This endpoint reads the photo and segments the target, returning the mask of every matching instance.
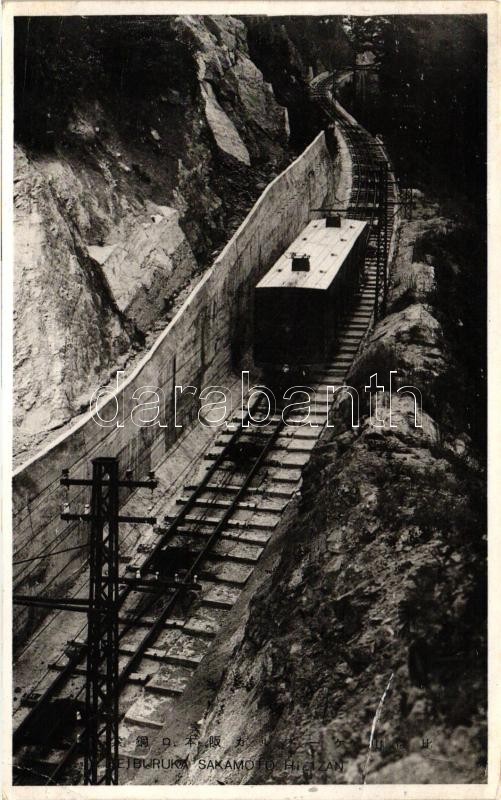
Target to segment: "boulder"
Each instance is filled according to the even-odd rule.
[[[392,282],[389,293],[388,312],[391,313],[412,304],[426,302],[430,297],[436,286],[435,279],[435,271],[432,264],[420,262],[413,262],[407,270],[400,275],[397,271]]]
[[[275,98],[271,84],[264,81],[263,75],[254,63],[246,56],[239,53],[234,66],[230,69],[225,77],[234,90],[242,104],[244,115],[249,122],[254,122],[271,136],[283,138],[287,142],[289,129],[287,109],[279,105]]]
[[[249,152],[242,140],[235,126],[229,117],[223,110],[218,102],[211,84],[206,81],[202,81],[201,86],[201,91],[205,106],[205,114],[208,125],[213,135],[216,144],[222,152],[247,166],[250,166],[250,157]]]
[[[171,295],[178,289],[180,284],[186,283],[196,271],[196,263],[193,253],[179,224],[179,212],[175,209],[164,206],[156,207],[152,205],[152,212],[145,223],[140,221],[129,229],[128,234],[110,250],[109,256],[102,263],[103,270],[118,308],[145,331],[163,314],[164,298]]]

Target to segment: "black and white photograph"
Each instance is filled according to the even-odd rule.
[[[500,679],[494,601],[500,576],[493,573],[495,481],[492,376],[496,249],[492,247],[494,129],[498,3],[227,3],[196,3],[116,4],[13,3],[4,35],[4,117],[3,181],[5,240],[2,284],[4,480],[4,664],[10,691],[4,692],[4,796],[10,798],[93,797],[93,786],[127,786],[127,797],[145,798],[150,787],[166,787],[154,797],[199,797],[197,786],[211,787],[214,797],[261,796],[339,798],[365,796],[420,798],[425,785],[434,785],[436,798],[495,798],[500,765],[495,701]]]

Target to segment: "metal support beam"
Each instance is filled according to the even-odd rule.
[[[376,280],[374,304],[374,320],[376,323],[379,318],[379,304],[380,294],[381,272],[381,219],[379,215],[377,225],[377,233],[376,256]]]
[[[84,770],[84,781],[86,785],[107,784],[118,784],[118,662],[118,572],[119,556],[118,515],[119,503],[117,458],[104,458],[93,459],[91,511],[90,564],[87,660],[85,747]],[[104,676],[101,671],[102,660],[105,664]]]
[[[382,220],[383,230],[383,287],[382,314],[386,313],[386,309],[388,285],[388,165],[386,161],[381,168],[381,191],[380,200],[381,208],[380,219]]]
[[[154,592],[159,593],[166,589],[171,589],[175,590],[182,589],[193,589],[198,590],[202,588],[199,583],[192,581],[186,582],[182,580],[174,581],[169,581],[162,579],[154,579],[150,580],[133,578],[121,577],[118,584],[132,587],[134,591],[143,592]]]
[[[83,520],[91,523],[89,558],[89,598],[47,598],[37,595],[13,595],[15,604],[88,614],[88,628],[87,643],[72,654],[58,677],[42,694],[15,731],[13,737],[15,749],[21,746],[39,710],[51,700],[70,675],[74,674],[82,658],[87,655],[86,669],[79,672],[86,676],[86,709],[83,740],[85,745],[84,780],[85,784],[118,784],[118,779],[119,661],[119,607],[134,587],[130,586],[119,594],[119,522],[156,524],[156,517],[119,516],[119,488],[156,488],[158,484],[151,469],[146,480],[132,480],[132,470],[127,470],[125,479],[118,480],[118,460],[114,458],[98,458],[93,461],[93,479],[69,478],[69,469],[63,469],[60,483],[68,488],[72,486],[92,487],[90,513],[71,514],[67,502],[62,518],[68,520]],[[48,777],[47,783],[53,783],[80,748],[80,739],[73,743]],[[176,590],[184,585],[188,588],[196,587],[194,583],[176,583]],[[148,591],[150,587],[145,586],[139,591]]]
[[[23,595],[14,594],[13,597],[13,603],[17,605],[72,611],[88,612],[89,605],[87,599],[73,598],[62,598],[58,599],[44,598],[39,596]]]
[[[121,515],[117,517],[118,523],[138,524],[143,523],[153,525],[157,523],[157,518],[149,516],[125,516]],[[67,512],[61,514],[61,518],[65,521],[87,521],[94,522],[93,514],[87,513],[65,513]],[[102,486],[107,486],[110,484],[107,483]]]
[[[125,479],[117,481],[120,488],[146,488],[153,489],[158,486],[158,481],[153,478],[146,480],[139,480]],[[93,483],[93,479],[84,479],[70,478],[65,476],[60,481],[61,485],[66,487],[73,486],[87,486],[92,487]],[[109,481],[103,481],[103,486],[109,486]]]
[[[377,243],[376,266],[376,283],[374,307],[374,320],[377,321],[381,315],[385,313],[388,287],[388,179],[388,166],[387,162],[382,162],[379,171],[379,180],[377,206],[378,206],[377,219]]]

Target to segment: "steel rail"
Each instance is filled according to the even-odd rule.
[[[171,596],[167,604],[119,675],[119,685],[122,689],[134,667],[157,636],[182,592],[186,591],[186,584],[190,576],[194,575],[199,565],[209,554],[227,522],[233,514],[263,460],[273,446],[285,423],[281,415],[271,435],[266,438],[263,447],[215,529],[191,565],[178,589]],[[222,463],[228,460],[228,455],[233,445],[248,429],[246,423],[253,419],[261,402],[258,398],[240,421],[223,448],[177,514],[141,566],[141,571],[146,571],[154,562],[159,553],[172,537],[220,467]],[[24,738],[31,724],[42,708],[54,698],[74,676],[79,665],[83,660],[87,649],[84,645],[72,658],[46,690],[20,724],[14,733],[14,746],[16,750],[23,745]],[[80,745],[80,741],[76,740],[70,747],[48,778],[48,783],[53,783],[55,778],[68,766]],[[135,589],[128,585],[119,595],[119,608],[123,606],[124,602]],[[121,641],[135,626],[136,622],[129,622],[121,630],[119,636]],[[147,603],[141,610],[142,616],[158,602],[158,596]],[[228,476],[229,481],[233,481],[236,471]]]
[[[196,574],[196,570],[207,557],[215,544],[221,536],[226,524],[233,514],[240,500],[246,492],[256,473],[278,438],[286,423],[283,415],[281,415],[271,435],[265,440],[264,445],[252,466],[246,475],[238,491],[216,526],[202,550],[197,555],[193,562],[183,577],[183,582],[169,599],[166,606],[162,610],[120,672],[118,679],[119,689],[123,689],[127,682],[131,673],[160,634],[172,610],[175,606],[182,592],[186,590],[185,584]],[[54,782],[55,778],[68,766],[76,755],[80,745],[80,739],[77,739],[68,749],[62,757],[54,771],[50,775],[50,783]]]
[[[388,186],[396,184],[388,155],[382,142],[373,136],[360,124],[348,121],[348,117],[338,102],[334,100],[331,90],[333,73],[326,73],[313,80],[310,86],[311,95],[318,101],[328,117],[336,122],[343,131],[353,166],[352,191],[347,211],[350,216],[366,220],[370,227],[368,243],[376,247],[376,280],[374,304],[374,317],[378,318],[379,308],[385,308],[388,282],[388,264],[389,230],[392,226],[394,220],[388,216]],[[368,208],[372,199],[372,211]],[[384,182],[382,178],[383,169],[385,171]],[[393,180],[388,181],[389,174]]]
[[[260,401],[258,399],[249,410],[229,439],[224,448],[207,471],[196,488],[179,511],[153,549],[140,567],[144,570],[148,570],[162,548],[175,533],[176,529],[193,507],[199,495],[203,492],[222,462],[227,459],[228,451],[239,437],[244,428],[244,424],[251,419]],[[23,744],[23,738],[40,709],[45,705],[71,680],[74,670],[83,660],[85,656],[85,647],[78,651],[59,674],[43,693],[39,699],[13,733],[13,753]],[[120,592],[118,600],[118,608],[120,609],[133,590],[132,587],[127,587]]]

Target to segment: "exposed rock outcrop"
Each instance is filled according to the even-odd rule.
[[[179,223],[179,212],[175,209],[151,204],[149,218],[136,222],[122,240],[110,246],[90,248],[93,256],[101,264],[118,307],[143,330],[147,330],[163,313],[180,286],[184,286],[197,271],[197,263]]]
[[[213,90],[211,84],[206,81],[201,81],[201,89],[205,104],[205,113],[208,125],[214,137],[216,144],[221,151],[247,166],[250,166],[250,156],[248,151],[231,120],[225,113],[218,102]]]
[[[16,154],[16,173],[14,194],[16,231],[15,244],[16,267],[14,285],[14,364],[15,374],[14,423],[19,429],[20,435],[59,425],[88,401],[89,394],[105,378],[111,364],[132,347],[136,338],[133,327],[120,313],[111,291],[98,266],[91,258],[77,228],[72,226],[49,179],[28,160],[20,149]],[[73,210],[84,211],[77,194],[74,199]]]
[[[106,21],[90,18],[62,26],[49,19],[30,21],[29,51],[20,32],[16,53],[23,70],[23,94],[16,96],[16,138],[19,143],[16,164],[16,285],[15,450],[29,450],[45,433],[76,416],[96,388],[142,344],[145,334],[169,321],[177,299],[210,263],[214,254],[228,239],[260,192],[294,154],[288,143],[288,114],[249,55],[246,23],[231,16],[172,16],[151,19],[121,18]]]
[[[206,117],[217,144],[223,151],[246,163],[250,164],[250,156],[235,126],[239,126],[243,137],[249,141],[254,159],[259,157],[259,147],[253,139],[258,130],[268,137],[270,143],[274,142],[285,145],[289,134],[287,110],[277,103],[271,84],[265,81],[262,73],[250,57],[247,39],[247,28],[243,21],[230,16],[211,17],[185,16],[176,18],[175,26],[179,36],[194,42],[197,49],[197,72],[205,102]],[[213,86],[218,86],[219,98],[215,96]]]

